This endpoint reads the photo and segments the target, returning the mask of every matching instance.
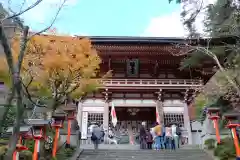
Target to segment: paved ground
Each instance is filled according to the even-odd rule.
[[[163,151],[143,150],[100,150],[96,151],[92,150],[86,150],[88,149],[84,150],[83,151],[81,155],[77,160],[212,160],[204,151],[195,149],[189,150],[180,149],[175,151],[171,151],[167,150]]]
[[[106,149],[121,150],[139,150],[140,146],[139,148],[139,145],[135,145],[123,144],[117,145],[111,144],[113,145],[109,144],[99,144],[99,149],[108,150]],[[93,149],[94,146],[92,145],[85,144],[80,146],[82,149]]]
[[[139,146],[125,145],[101,145],[99,146],[99,150],[95,151],[93,150],[93,146],[89,145],[85,145],[80,148],[85,148],[82,151],[80,156],[73,160],[212,160],[209,155],[202,150],[196,148],[188,147],[183,148],[175,151],[167,150],[158,151],[150,150],[139,150]]]
[[[108,150],[106,149],[115,150],[139,150],[140,146],[138,145],[122,144],[117,145],[111,144],[99,144],[99,149],[103,149]],[[180,146],[182,150],[183,149],[195,149],[200,148],[195,145],[186,145],[184,146]],[[87,144],[81,144],[80,148],[85,149],[93,149],[93,145]]]

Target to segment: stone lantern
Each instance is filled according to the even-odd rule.
[[[67,114],[68,127],[67,134],[66,148],[70,148],[70,144],[71,130],[71,124],[72,120],[76,119],[75,118],[76,106],[75,106],[68,105],[63,108],[63,109]]]
[[[28,148],[27,147],[23,145],[22,141],[25,135],[26,135],[30,132],[31,132],[32,127],[30,126],[26,126],[27,125],[23,126],[20,126],[19,133],[19,140],[17,146],[16,144],[16,148],[13,154],[13,160],[18,160],[19,158],[19,152],[23,151],[24,150],[28,150]],[[13,134],[13,127],[9,127],[6,133],[10,133]]]
[[[38,160],[40,155],[40,143],[42,139],[43,141],[46,137],[46,128],[49,124],[50,126],[50,120],[38,119],[28,119],[24,121],[29,125],[32,125],[32,138],[35,140],[34,147],[33,160]]]
[[[234,141],[234,143],[236,151],[236,160],[240,160],[240,151],[239,140],[237,134],[236,128],[240,127],[240,121],[239,123],[240,113],[226,113],[228,114],[224,114],[224,118],[228,121],[227,127],[231,130],[233,139]]]
[[[19,132],[19,135],[18,140],[19,138],[18,144],[24,144],[22,143],[23,141],[25,136],[30,132],[31,132],[32,128],[32,126],[28,125],[24,125],[20,126]],[[13,127],[9,127],[7,131],[6,132],[7,134],[10,133],[12,134],[13,132]]]
[[[55,134],[53,148],[52,153],[52,157],[56,157],[57,147],[58,146],[59,132],[61,127],[62,129],[64,121],[66,117],[66,114],[64,113],[54,113],[52,116],[53,119],[52,126],[53,127],[55,128]]]
[[[214,127],[215,129],[217,142],[219,145],[221,141],[220,138],[220,134],[219,129],[218,122],[220,118],[220,109],[218,108],[207,108],[207,110],[208,118],[212,120],[213,122]]]

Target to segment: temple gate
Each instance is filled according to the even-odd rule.
[[[102,59],[99,77],[111,69],[113,77],[103,80],[103,86],[96,92],[88,95],[79,102],[78,113],[78,120],[82,126],[80,127],[84,136],[81,138],[86,140],[90,138],[88,136],[89,130],[88,128],[92,121],[103,125],[106,134],[111,127],[112,129],[109,113],[111,109],[111,104],[114,103],[118,119],[118,123],[115,129],[120,137],[127,130],[133,134],[137,133],[142,121],[146,121],[149,128],[156,120],[156,109],[157,107],[161,122],[166,124],[176,120],[182,128],[184,136],[188,137],[188,143],[192,145],[192,137],[190,125],[190,120],[194,119],[194,107],[192,103],[196,94],[200,91],[202,87],[209,79],[211,75],[206,75],[194,69],[189,69],[179,70],[181,62],[186,56],[182,54],[180,49],[172,44],[183,43],[183,39],[134,38],[114,37],[92,37],[91,39],[100,56]],[[206,63],[206,68],[210,65]]]

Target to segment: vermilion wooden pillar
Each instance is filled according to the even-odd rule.
[[[40,140],[44,138],[43,137],[42,135],[36,135],[38,136],[34,136],[35,144],[34,142],[34,147],[33,160],[39,160],[40,146]]]
[[[52,157],[56,157],[56,155],[58,144],[59,135],[59,131],[62,126],[61,124],[54,124],[53,126],[55,129],[55,134],[53,146],[52,153]]]
[[[52,127],[56,128],[55,129],[55,135],[53,145],[52,153],[52,157],[56,157],[57,148],[58,146],[59,134],[60,128],[64,127],[63,126],[63,123],[65,119],[66,115],[61,113],[57,113],[59,114],[55,114],[51,117],[55,120],[54,121],[52,124]]]
[[[71,106],[67,105],[69,106],[64,106],[66,107],[62,109],[66,112],[67,112],[67,116],[68,126],[67,135],[66,146],[64,147],[69,148],[70,148],[70,144],[71,130],[71,123],[73,119],[74,121],[75,117],[76,106]]]
[[[225,114],[224,116],[226,120],[227,118],[228,122],[228,123],[227,127],[231,130],[234,143],[236,152],[236,160],[240,160],[240,150],[239,141],[236,130],[237,127],[240,127],[240,122],[238,120],[240,116],[240,114],[238,113],[233,113],[231,114]]]
[[[220,113],[220,109],[218,108],[209,108],[207,109],[208,115],[210,117],[207,117],[213,121],[214,128],[216,133],[216,139],[218,144],[222,143],[221,142],[220,134],[219,129],[218,122],[220,118],[219,113]]]

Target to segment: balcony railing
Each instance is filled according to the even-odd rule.
[[[202,80],[194,80],[176,79],[106,79],[101,81],[105,87],[145,87],[143,88],[150,87],[201,87],[203,84]]]

